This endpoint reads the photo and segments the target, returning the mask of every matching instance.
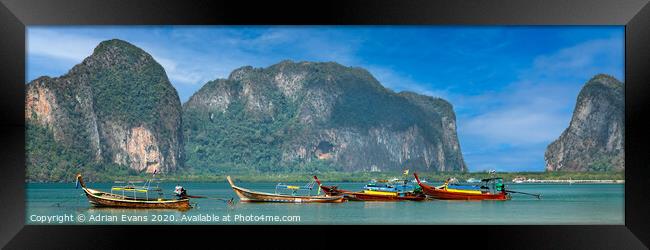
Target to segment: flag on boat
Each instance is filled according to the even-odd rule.
[[[406,169],[403,173],[403,175],[408,175],[409,171],[409,169]]]

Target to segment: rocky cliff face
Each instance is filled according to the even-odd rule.
[[[569,126],[558,139],[548,146],[545,154],[546,166],[546,171],[597,171],[620,170],[624,169],[624,84],[609,75],[596,75],[583,88],[579,94],[573,116]]]
[[[236,165],[253,166],[262,171],[301,170],[320,169],[354,171],[358,170],[377,171],[399,170],[405,168],[428,171],[466,171],[456,133],[455,116],[451,105],[444,100],[407,92],[395,93],[385,88],[365,69],[347,67],[334,63],[321,63],[284,61],[267,68],[243,67],[232,72],[229,78],[208,82],[184,104],[184,130],[188,167],[211,168]]]
[[[26,112],[28,155],[28,172],[36,179],[51,179],[53,168],[60,168],[65,164],[75,165],[64,168],[70,168],[80,165],[92,165],[113,164],[126,166],[137,171],[172,171],[176,169],[182,154],[181,107],[177,93],[170,83],[162,67],[146,52],[126,42],[118,40],[109,40],[99,44],[91,55],[75,66],[66,74],[57,78],[41,77],[26,85]],[[58,157],[53,157],[50,151],[59,150]]]

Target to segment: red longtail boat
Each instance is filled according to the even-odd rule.
[[[422,183],[419,179],[418,175],[414,173],[415,178],[418,184],[422,188],[422,192],[434,199],[447,200],[506,200],[510,199],[510,195],[506,192],[502,178],[490,178],[482,180],[483,184],[479,190],[467,190],[458,188],[454,188],[446,184],[439,187],[430,186]]]
[[[421,193],[409,192],[391,192],[381,191],[365,190],[360,192],[356,192],[347,190],[340,189],[336,186],[326,186],[322,185],[319,179],[315,175],[314,178],[321,190],[322,190],[328,195],[334,196],[335,195],[341,195],[345,196],[348,200],[353,201],[421,201],[426,199],[426,195]]]

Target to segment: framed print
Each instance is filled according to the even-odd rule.
[[[295,2],[248,4],[229,2],[186,2],[3,1],[1,30],[3,127],[5,165],[0,175],[5,187],[1,243],[9,248],[121,247],[129,243],[114,239],[121,234],[139,234],[146,239],[167,235],[175,243],[207,241],[217,233],[225,242],[229,237],[247,235],[266,247],[280,247],[268,240],[303,238],[339,242],[358,237],[373,244],[378,235],[400,235],[391,243],[441,241],[452,235],[472,238],[493,247],[588,248],[645,248],[648,243],[646,177],[645,113],[650,10],[646,1],[549,2],[550,1],[502,1],[498,6],[482,1],[432,2],[350,1],[307,4]]]

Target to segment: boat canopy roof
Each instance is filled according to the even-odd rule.
[[[310,190],[313,188],[313,184],[310,183],[310,184],[304,186],[292,185],[285,184],[281,183],[279,183],[276,185],[276,189],[279,188],[293,190]]]

